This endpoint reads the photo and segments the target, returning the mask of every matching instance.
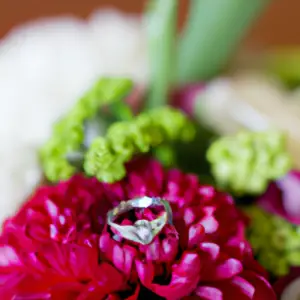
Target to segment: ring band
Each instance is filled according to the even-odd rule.
[[[126,239],[145,245],[150,244],[167,223],[172,225],[172,211],[168,201],[158,197],[142,197],[126,201],[122,201],[118,206],[108,212],[107,217],[107,224],[118,231],[121,236]],[[149,221],[144,219],[136,221],[133,225],[120,225],[115,223],[114,221],[118,216],[131,210],[135,208],[147,208],[152,206],[163,206],[165,210],[161,216],[156,219]]]

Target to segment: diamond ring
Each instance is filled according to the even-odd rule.
[[[163,228],[167,223],[172,225],[172,211],[168,201],[158,197],[142,197],[126,201],[122,201],[118,206],[108,212],[107,217],[107,224],[118,231],[119,234],[125,239],[145,245],[150,244],[157,235]],[[165,210],[157,219],[150,221],[144,219],[138,220],[132,225],[120,225],[114,222],[115,219],[122,214],[136,208],[145,208],[152,207],[155,206],[163,206]]]

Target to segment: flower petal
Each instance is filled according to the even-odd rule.
[[[262,276],[253,272],[254,271],[244,271],[241,276],[242,276],[255,287],[255,291],[253,300],[263,300],[267,299],[270,300],[274,300],[277,298],[274,291],[271,286],[269,282]]]
[[[206,286],[202,286],[198,288],[197,289],[195,293],[200,299],[205,300],[223,300],[223,295],[222,291],[214,287]]]
[[[139,265],[138,270],[139,277],[142,283],[149,289],[158,295],[166,298],[170,300],[174,300],[181,299],[185,296],[190,295],[196,287],[198,282],[200,278],[200,260],[198,254],[190,252],[185,252],[177,265],[173,265],[170,283],[166,285],[162,285],[153,283],[154,277],[154,269],[152,265],[148,266],[144,265],[143,266]]]
[[[9,267],[22,266],[22,263],[17,253],[12,247],[3,245],[1,246],[0,247],[0,268],[5,268]]]

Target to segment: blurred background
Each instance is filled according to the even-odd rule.
[[[2,196],[0,200],[0,220],[13,212],[18,205],[41,179],[41,172],[38,159],[38,150],[49,137],[53,123],[70,108],[90,85],[101,76],[108,75],[128,76],[134,79],[139,87],[152,84],[151,72],[159,69],[164,62],[173,64],[172,59],[168,60],[168,50],[175,52],[169,40],[159,40],[155,46],[148,47],[146,31],[141,16],[147,1],[143,0],[55,0],[48,1],[31,0],[0,0],[0,101],[2,105],[0,111],[0,188]],[[297,157],[300,150],[300,135],[295,128],[300,128],[300,51],[296,48],[295,61],[286,59],[291,54],[272,60],[271,68],[261,67],[260,59],[254,56],[279,48],[300,45],[300,31],[299,22],[300,0],[253,0],[227,1],[232,4],[229,8],[220,0],[208,0],[202,2],[210,9],[210,15],[200,9],[200,25],[195,24],[193,34],[197,43],[183,47],[183,71],[200,71],[200,75],[196,79],[203,92],[201,104],[197,118],[220,134],[234,133],[239,127],[260,130],[274,125],[291,133],[290,141],[293,151]],[[232,76],[234,72],[253,65],[252,61],[259,61],[258,75]],[[188,16],[188,0],[179,0],[179,28],[183,25]],[[167,84],[165,73],[156,71],[158,86]],[[252,15],[252,21],[241,32],[241,40],[238,31],[247,23],[242,16]],[[246,10],[254,4],[261,7],[255,14]],[[166,48],[167,56],[159,55],[163,52],[158,45]],[[286,86],[297,87],[293,92],[286,91]],[[272,76],[266,76],[265,71],[271,69]],[[203,31],[198,40],[198,27]],[[163,26],[154,24],[154,31]],[[191,83],[187,80],[178,80],[182,83]],[[265,11],[263,3],[268,3]],[[169,35],[172,41],[173,30]],[[228,17],[233,12],[233,19]],[[189,60],[196,57],[196,62]],[[186,65],[192,70],[185,70]],[[216,7],[219,15],[214,13]],[[236,19],[240,23],[236,27]],[[185,73],[178,70],[179,75]]]
[[[146,0],[87,0],[83,1],[77,0],[53,0],[49,1],[29,0],[24,1],[10,0],[0,0],[0,37],[2,37],[13,27],[33,19],[44,17],[55,16],[69,14],[74,14],[80,17],[85,18],[94,10],[98,8],[113,7],[121,10],[125,12],[141,13],[145,5]],[[243,45],[254,46],[287,45],[300,43],[300,28],[297,23],[299,18],[300,4],[300,0],[272,0],[269,6],[249,33]],[[188,0],[181,0],[180,19],[182,24],[187,12]]]

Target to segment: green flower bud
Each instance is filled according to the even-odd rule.
[[[207,153],[207,158],[211,165],[212,172],[219,186],[229,190],[238,195],[247,194],[258,194],[264,192],[270,180],[274,180],[286,174],[292,166],[291,158],[286,149],[286,143],[284,134],[276,132],[242,132],[232,137],[223,137],[215,141],[210,147]]]
[[[144,140],[148,146],[144,145],[144,149],[148,148],[148,150],[151,144],[154,147],[161,144],[164,140],[165,136],[164,132],[159,125],[154,122],[154,118],[151,116],[151,112],[147,112],[149,113],[144,113],[137,116],[135,124],[139,129],[143,137],[143,141]],[[140,148],[143,145],[139,145]]]
[[[99,181],[108,182],[112,182],[117,181],[123,178],[126,173],[125,169],[124,164],[125,159],[121,156],[119,156],[114,153],[108,140],[102,137],[97,137],[93,142],[86,154],[84,164],[84,169],[88,176],[95,176]]]
[[[130,159],[135,152],[136,152],[136,148],[134,144],[134,140],[135,134],[134,136],[133,132],[135,125],[130,122],[118,122],[113,124],[108,128],[106,136],[107,139],[110,143],[113,150],[118,156],[122,156],[126,159]],[[135,135],[138,137],[139,139],[139,135]]]
[[[67,179],[74,173],[75,169],[72,165],[71,166],[63,156],[68,150],[72,148],[72,144],[64,144],[61,140],[53,138],[46,143],[40,153],[44,170],[48,180],[51,181],[57,181],[57,177],[61,180]]]
[[[150,114],[150,116],[154,125],[164,129],[165,138],[171,141],[179,140],[184,141],[190,141],[194,138],[195,134],[195,128],[193,125],[182,112],[176,109],[169,107],[163,107],[153,110]]]
[[[246,214],[250,217],[251,221],[247,231],[247,236],[253,248],[255,254],[259,262],[271,273],[276,276],[283,276],[289,273],[290,266],[300,266],[300,240],[299,227],[292,224],[280,217],[266,212],[257,206],[253,205],[244,209]]]

